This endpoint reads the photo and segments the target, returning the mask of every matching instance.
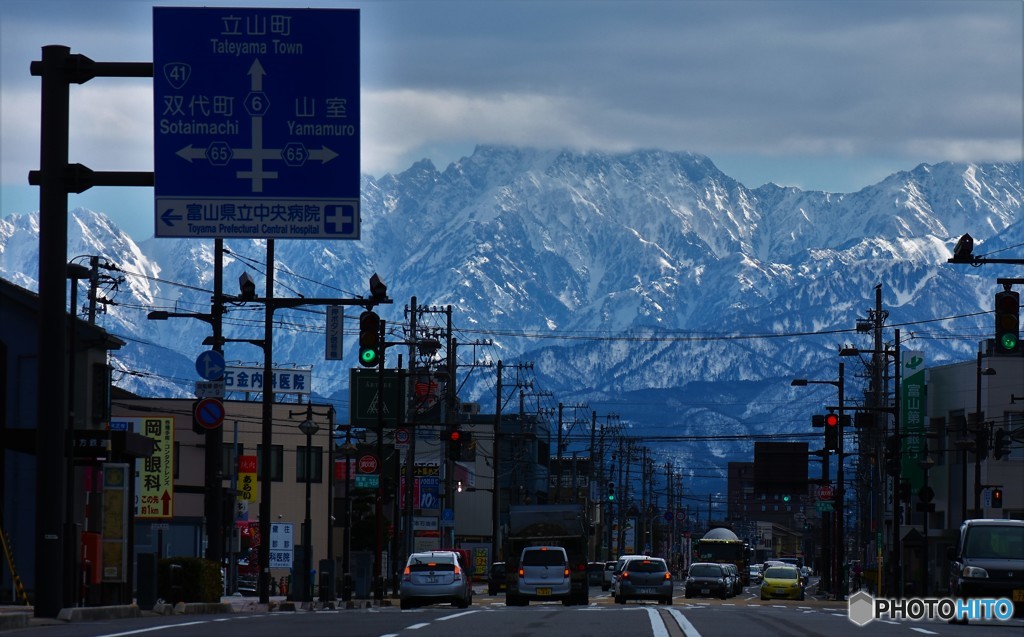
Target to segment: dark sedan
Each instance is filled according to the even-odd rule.
[[[684,584],[684,596],[688,598],[696,596],[713,596],[725,599],[729,597],[731,584],[724,566],[717,563],[706,563],[699,562],[691,564]]]

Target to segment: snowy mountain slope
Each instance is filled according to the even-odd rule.
[[[926,323],[920,321],[990,311],[996,276],[1016,276],[1011,268],[971,268],[945,264],[957,237],[968,231],[976,238],[978,254],[1024,244],[1021,211],[1024,189],[1021,163],[922,165],[854,193],[807,192],[768,184],[752,190],[719,171],[706,156],[650,150],[623,154],[577,153],[485,146],[441,171],[425,160],[397,175],[363,176],[362,240],[357,242],[277,241],[277,296],[353,297],[366,294],[369,275],[379,272],[396,304],[379,308],[383,319],[396,326],[405,320],[402,307],[415,295],[420,305],[451,306],[459,343],[490,339],[495,343],[485,354],[493,360],[533,362],[539,381],[561,401],[586,401],[599,410],[614,410],[636,428],[661,427],[676,431],[713,427],[749,431],[788,431],[805,425],[806,405],[790,406],[789,378],[833,375],[838,344],[859,341],[852,327],[873,305],[874,286],[881,284],[889,319],[934,362],[968,359],[991,330],[989,315]],[[151,239],[136,245],[101,214],[80,210],[71,214],[69,257],[97,254],[128,272],[99,323],[130,342],[115,360],[125,373],[118,381],[129,389],[186,395],[194,375],[192,362],[210,328],[195,320],[145,321],[149,308],[207,313],[212,285],[212,240]],[[322,307],[276,313],[275,361],[314,367],[314,390],[321,394],[343,396],[350,364],[323,361]],[[35,289],[37,216],[13,214],[0,221],[0,275]],[[266,244],[261,240],[226,241],[225,290],[232,293],[239,274],[248,270],[262,291]],[[224,332],[231,338],[261,337],[262,315],[258,308],[230,307]],[[493,378],[479,372],[467,379],[463,397],[493,404]],[[227,358],[253,364],[262,357],[257,347],[230,343]],[[347,333],[356,334],[355,309],[348,310]]]

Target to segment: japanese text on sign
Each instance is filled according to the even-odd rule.
[[[271,375],[271,386],[275,393],[298,394],[309,395],[311,390],[311,370],[293,369],[274,369]],[[263,369],[258,367],[226,367],[224,375],[225,391],[262,392],[265,384]]]
[[[174,455],[174,418],[142,418],[138,419],[139,433],[153,440],[154,444],[153,454],[141,462],[139,473],[139,498],[136,518],[164,518],[173,517],[173,504],[174,486],[173,481]]]

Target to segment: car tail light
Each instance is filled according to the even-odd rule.
[[[670,572],[666,572],[665,575],[665,579],[667,580],[671,580],[672,578],[672,576]]]
[[[565,570],[564,568],[564,577],[570,577],[570,569],[566,568]]]
[[[626,571],[622,571],[619,575],[619,578],[622,579],[628,579],[629,575],[630,574]]]
[[[519,577],[524,577],[525,573],[524,569],[521,567],[520,569],[519,567],[518,573]]]

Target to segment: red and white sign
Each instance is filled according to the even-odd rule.
[[[817,492],[817,496],[819,500],[832,500],[834,497],[834,491],[832,486],[828,485],[818,486]]]
[[[378,459],[373,455],[367,454],[360,457],[358,461],[358,472],[362,474],[372,474],[377,473],[378,465]]]

